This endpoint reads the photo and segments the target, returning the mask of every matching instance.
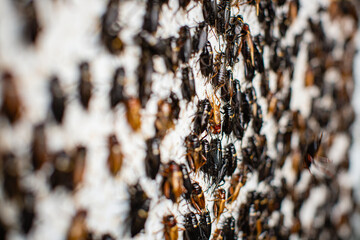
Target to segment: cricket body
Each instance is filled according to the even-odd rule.
[[[116,135],[112,134],[114,135],[110,135],[108,139],[108,145],[109,153],[107,162],[108,166],[108,168],[112,176],[116,176],[120,171],[122,166],[123,160],[123,155],[121,149],[120,143],[118,141]]]
[[[172,215],[168,215],[163,217],[164,231],[165,240],[177,240],[178,238],[178,229],[177,222],[174,216]]]
[[[311,173],[310,168],[312,164],[318,167],[329,175],[334,175],[324,167],[320,165],[315,162],[315,159],[319,161],[317,162],[324,163],[328,163],[331,161],[327,158],[323,157],[319,157],[318,154],[320,147],[322,139],[322,132],[319,137],[315,137],[309,144],[307,144],[305,153],[303,159],[303,163],[305,168],[309,170],[310,174]]]
[[[219,222],[220,216],[224,211],[225,208],[226,198],[225,190],[223,189],[217,189],[215,192],[215,197],[214,204],[213,208],[214,212],[217,222]]]
[[[178,202],[181,195],[184,191],[183,190],[183,175],[180,167],[176,162],[172,161],[170,161],[167,165],[162,175],[164,177],[162,185],[162,190],[166,198],[170,199],[174,202]]]
[[[204,211],[206,206],[205,202],[205,198],[204,193],[202,190],[201,186],[196,182],[193,185],[193,190],[191,194],[191,202],[192,206],[200,212]]]

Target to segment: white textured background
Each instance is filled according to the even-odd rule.
[[[99,44],[100,18],[105,10],[107,3],[102,0],[59,0],[55,1],[43,0],[37,1],[36,5],[43,29],[36,47],[25,47],[21,41],[20,20],[10,0],[0,0],[0,70],[11,69],[16,77],[22,99],[25,104],[25,115],[15,129],[3,128],[0,136],[1,150],[11,149],[20,156],[27,157],[32,134],[32,126],[49,118],[48,112],[50,100],[48,81],[52,74],[57,74],[63,87],[69,96],[63,125],[47,124],[46,131],[50,151],[70,149],[79,144],[85,145],[88,150],[86,171],[83,185],[79,190],[72,194],[60,189],[51,192],[45,180],[50,170],[49,165],[36,174],[25,174],[23,184],[37,193],[37,210],[36,227],[30,232],[29,239],[64,239],[75,210],[83,207],[88,210],[87,225],[98,236],[105,233],[110,233],[119,239],[123,239],[124,223],[128,210],[128,202],[127,184],[134,184],[139,178],[143,187],[152,199],[150,215],[145,225],[146,233],[137,235],[136,239],[162,239],[162,216],[171,212],[179,216],[171,201],[159,197],[160,175],[155,182],[145,177],[143,160],[145,155],[145,139],[154,135],[154,123],[158,99],[166,97],[171,89],[180,96],[180,78],[174,78],[172,74],[166,73],[160,59],[155,66],[157,73],[153,85],[154,93],[142,115],[143,122],[141,132],[134,134],[124,118],[125,108],[121,104],[114,113],[109,109],[108,96],[114,71],[119,66],[124,66],[128,77],[126,90],[129,94],[136,95],[136,71],[140,50],[132,41],[132,36],[141,30],[146,1],[126,1],[121,4],[120,22],[124,27],[121,36],[126,45],[125,53],[119,56],[112,56]],[[161,146],[162,161],[166,162],[170,159],[174,159],[178,162],[185,162],[184,138],[189,134],[191,122],[196,106],[192,103],[187,106],[181,101],[181,116],[174,130],[168,133]],[[164,5],[157,35],[162,37],[177,36],[179,27],[185,24],[194,26],[203,19],[200,7],[193,3],[194,7],[187,15],[182,11],[177,11],[177,1],[170,0],[170,10]],[[292,84],[293,90],[292,109],[299,109],[306,116],[309,112],[310,97],[319,94],[313,89],[303,88],[304,71],[306,60],[306,44],[302,44],[296,64],[295,78]],[[89,61],[95,90],[90,103],[89,112],[84,111],[77,98],[78,64],[83,61]],[[122,145],[125,161],[120,175],[116,178],[111,177],[106,169],[107,150],[106,141],[108,135],[115,132]],[[316,16],[317,7],[320,3],[327,6],[328,0],[302,0],[298,17],[294,24],[287,32],[286,44],[292,44],[294,34],[301,33],[309,16]],[[359,171],[360,167],[360,120],[354,127],[354,142],[351,157],[352,184],[358,185],[360,181]],[[310,197],[302,209],[301,217],[309,228],[315,213],[314,208],[324,200],[324,188],[313,189]],[[264,120],[263,131],[267,136],[270,146],[275,137],[276,129],[273,122],[266,114],[266,101],[258,95],[259,101],[263,108]],[[240,8],[245,21],[249,23],[253,36],[260,31],[253,7],[245,5]],[[0,212],[9,222],[16,221],[17,212],[15,204],[4,202],[0,208]],[[238,201],[233,208],[245,200],[245,192],[249,189],[263,190],[263,185],[257,186],[256,177],[250,177],[246,186],[241,191]],[[290,226],[292,221],[290,216],[292,203],[286,200],[282,209],[286,216],[285,225]],[[200,100],[204,97],[204,81],[198,73],[196,86]],[[360,113],[360,91],[357,84],[353,101],[356,111]],[[277,171],[276,180],[285,175],[290,182],[292,178],[289,164],[282,172]],[[330,27],[325,29],[328,35],[336,35],[341,25],[332,23]],[[336,153],[341,155],[349,143],[340,139]],[[234,70],[234,78],[243,79],[242,65],[238,64]],[[26,239],[14,230],[10,235],[10,239]],[[190,61],[195,68],[194,74],[199,72],[196,57]],[[269,156],[276,157],[275,149],[269,147]],[[270,87],[274,86],[275,76],[270,75]],[[355,63],[356,69],[360,70],[360,56]],[[259,76],[253,80],[258,91]],[[210,37],[213,46],[217,46],[215,37]],[[265,49],[265,64],[268,64],[267,55],[269,51]],[[185,203],[181,202],[179,210],[186,209]],[[309,181],[309,175],[305,174],[303,182]],[[284,8],[278,8],[277,13],[288,10]],[[360,71],[355,74],[360,83]],[[200,182],[201,176],[195,176]],[[229,216],[229,211],[222,218]],[[208,202],[210,209],[213,203]],[[207,200],[213,199],[208,195]]]

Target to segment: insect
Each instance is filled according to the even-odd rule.
[[[210,169],[211,165],[210,165],[209,161],[211,161],[210,151],[211,151],[210,145],[208,141],[206,139],[202,139],[204,140],[201,140],[202,150],[202,157],[206,159],[206,160],[205,164],[201,167],[201,171],[205,173],[208,177],[209,178]]]
[[[262,181],[270,181],[272,178],[274,174],[275,169],[274,162],[270,157],[266,155],[265,158],[266,159],[263,159],[259,167],[259,182]]]
[[[63,186],[69,190],[74,190],[82,182],[85,169],[86,161],[86,148],[82,146],[78,146],[69,156],[65,151],[61,151],[53,155],[53,159],[52,161],[54,165],[54,170],[50,178],[51,188],[53,189],[58,186]]]
[[[232,107],[229,103],[228,103],[223,106],[224,115],[222,125],[222,133],[224,133],[228,136],[230,135],[233,130],[234,124],[233,125],[235,114]]]
[[[233,67],[236,62],[238,62],[238,56],[239,50],[238,52],[239,44],[239,39],[238,35],[236,35],[235,31],[237,27],[237,25],[233,23],[231,23],[229,28],[226,32],[226,46],[225,55],[227,59],[227,61],[230,67]]]
[[[212,100],[210,103],[212,108],[211,108],[209,121],[210,129],[213,134],[219,134],[221,131],[221,120],[220,105],[222,104],[216,104],[213,97],[212,96]]]
[[[217,11],[218,9],[216,0],[211,0],[209,1],[204,1],[202,7],[203,14],[205,21],[209,26],[214,27],[215,27],[215,25],[217,17]]]
[[[103,15],[102,20],[102,34],[101,32],[102,39],[109,52],[113,54],[117,54],[119,53],[123,50],[124,46],[122,41],[119,37],[118,35],[121,30],[121,26],[118,22],[118,18],[119,0],[111,0],[108,5],[106,13]]]
[[[82,105],[85,109],[88,109],[90,100],[92,95],[93,85],[91,80],[91,76],[89,64],[88,62],[84,62],[80,64],[80,79],[78,89],[79,94],[80,98],[80,101]]]
[[[273,71],[276,72],[278,71],[282,62],[282,52],[279,46],[279,40],[277,39],[275,39],[272,48],[271,59],[270,66]]]
[[[210,215],[209,211],[204,211],[200,213],[199,224],[201,232],[201,235],[203,239],[209,239],[211,234],[212,221]]]
[[[180,109],[181,111],[180,107],[179,103],[180,103],[178,96],[173,92],[171,92],[169,98],[167,100],[170,102],[172,111],[172,118],[176,120],[177,120],[179,119]]]
[[[47,141],[45,133],[45,125],[43,124],[39,124],[41,125],[37,125],[34,129],[32,147],[32,163],[35,170],[39,170],[48,160],[48,158]]]
[[[252,109],[256,112],[253,113],[253,126],[255,133],[260,134],[260,131],[262,127],[263,121],[262,111],[260,106],[256,103],[255,102],[253,106],[256,106]]]
[[[163,173],[162,172],[163,180],[161,186],[163,194],[164,194],[167,199],[171,199],[172,201],[177,203],[178,202],[181,195],[184,191],[183,180],[183,175],[180,167],[176,162],[172,161],[171,161],[165,166]]]
[[[118,141],[116,135],[115,136],[114,134],[109,136],[108,141],[109,154],[108,156],[107,163],[110,173],[114,176],[116,176],[120,171],[122,167],[123,161],[123,156],[121,148],[121,146]]]
[[[214,229],[216,230],[214,231],[212,240],[223,240],[224,238],[224,234],[223,229],[222,229],[216,228],[218,229]]]
[[[192,44],[193,50],[192,48],[193,53],[196,53],[203,49],[206,45],[208,41],[208,26],[204,20],[203,22],[199,23],[199,24],[196,28],[194,36],[192,40]]]
[[[138,98],[130,97],[125,101],[126,113],[127,120],[131,127],[134,131],[139,131],[141,127],[141,116],[140,112],[141,108],[141,103],[139,99]]]
[[[225,151],[224,158],[227,163],[227,170],[226,175],[231,177],[237,167],[237,155],[235,147],[233,143],[229,143],[225,148]]]
[[[150,33],[154,34],[157,30],[160,12],[161,10],[161,1],[159,0],[155,0],[153,1],[147,1],[146,8],[146,12],[144,18],[143,26],[143,30],[147,31]]]
[[[253,204],[250,205],[249,214],[249,224],[250,232],[253,234],[255,234],[256,229],[257,225],[257,223],[259,216],[259,210],[258,212],[255,208],[255,205]]]
[[[37,40],[40,32],[41,32],[42,28],[40,22],[39,24],[39,20],[36,8],[36,4],[34,4],[34,1],[13,1],[16,5],[22,15],[24,19],[23,31],[22,33],[25,39],[28,43],[36,43]]]
[[[84,176],[84,175],[86,163],[86,159],[87,151],[86,147],[82,146],[78,146],[74,151],[72,154],[71,159],[71,160],[73,164],[73,181],[75,189],[82,181]]]
[[[292,54],[293,56],[297,56],[297,55],[299,51],[301,42],[303,38],[303,33],[295,35],[294,40],[294,44],[292,48]]]
[[[168,215],[163,217],[163,221],[162,221],[164,225],[164,234],[165,240],[177,240],[178,238],[178,229],[177,222],[174,216],[172,215]]]
[[[191,195],[191,202],[192,206],[200,212],[204,211],[205,209],[205,198],[204,193],[202,190],[201,186],[196,182],[194,183],[193,184],[193,189]]]
[[[246,168],[243,164],[241,168],[245,170],[241,170],[241,172],[236,174],[232,176],[230,186],[228,192],[228,198],[227,200],[230,204],[234,202],[237,198],[239,194],[241,189],[245,184],[247,180],[247,172],[245,169]]]
[[[198,106],[199,104],[199,106],[194,119],[194,132],[198,135],[202,134],[207,128],[212,108],[210,103],[208,99],[205,98],[204,100],[200,100]]]
[[[182,93],[184,99],[190,102],[194,97],[196,94],[195,86],[195,82],[193,72],[191,67],[187,66],[182,69],[182,83],[181,87]]]
[[[215,180],[213,183],[215,187],[215,189],[224,182],[224,179],[228,170],[228,165],[229,163],[222,156],[221,142],[220,139],[216,143],[218,149],[215,152],[216,155],[217,161],[215,161],[217,165],[217,171],[214,177],[214,181]]]
[[[85,210],[78,210],[74,217],[73,218],[69,230],[68,228],[67,236],[66,240],[73,240],[86,239],[88,235],[88,229],[86,223],[87,211]]]
[[[240,47],[239,51],[242,50],[242,51],[246,50],[246,52],[249,52],[251,65],[254,66],[255,66],[254,45],[251,34],[249,25],[245,23],[243,24],[241,31],[241,36],[242,40],[241,42],[243,46],[241,47]],[[243,54],[244,56],[244,53]]]
[[[222,166],[221,167],[222,161],[222,149],[221,140],[217,138],[215,138],[211,140],[210,145],[210,156],[207,162],[207,167],[209,170],[209,174],[211,178],[211,185],[212,185],[216,186],[220,181],[221,170]]]
[[[220,87],[224,85],[226,81],[227,74],[226,63],[226,57],[225,53],[221,52],[222,53],[217,54],[215,58],[214,69],[214,74],[211,78],[211,83],[216,90]]]
[[[234,82],[233,78],[233,74],[231,70],[227,70],[226,79],[225,83],[221,86],[221,99],[225,102],[230,102],[230,98],[231,99],[233,94],[233,90],[234,86],[233,87]]]
[[[241,229],[242,233],[242,237],[245,238],[249,236],[250,235],[249,220],[249,204],[247,203],[242,203],[240,206],[239,211],[239,215],[237,225],[238,223],[238,228]]]
[[[120,0],[111,0],[108,4],[106,11],[102,18],[102,25],[101,38],[107,49],[110,53],[114,54],[118,54],[122,52],[124,48],[124,45],[122,40],[120,39],[119,34],[121,30],[121,26],[118,22],[119,14],[119,4]]]
[[[237,239],[235,232],[235,221],[234,217],[228,217],[227,219],[226,217],[223,228],[224,235],[224,239],[229,240],[233,240]]]
[[[255,60],[253,60],[254,56],[254,51],[252,46],[252,49],[248,47],[248,43],[243,41],[242,42],[241,53],[242,53],[244,60],[244,73],[246,80],[250,81],[251,82],[255,75]]]
[[[203,76],[208,78],[213,72],[213,50],[210,42],[208,41],[203,48],[199,58],[200,68],[200,70]]]
[[[244,136],[245,128],[244,123],[239,115],[240,114],[235,113],[233,129],[233,133],[234,135],[238,140],[242,140],[243,136]]]
[[[29,191],[25,191],[22,196],[21,203],[21,213],[19,221],[21,224],[21,229],[23,233],[28,234],[33,226],[36,219],[35,204],[36,198],[35,200],[35,195],[33,192]]]
[[[147,149],[146,151],[147,153],[145,159],[145,169],[148,177],[152,178],[150,179],[155,179],[156,176],[159,170],[159,169],[161,162],[160,142],[160,139],[156,137],[146,140]]]
[[[202,143],[203,146],[204,144],[204,149],[207,150],[203,153],[207,160],[205,164],[202,168],[202,170],[207,177],[209,181],[210,181],[212,185],[215,183],[217,176],[218,172],[218,160],[217,158],[222,155],[222,153],[218,153],[218,148],[219,146],[221,150],[221,144],[220,140],[214,139],[212,139],[210,145],[206,139],[204,139]]]
[[[283,38],[285,36],[288,28],[290,24],[290,21],[289,21],[286,13],[283,13],[280,18],[279,29],[280,34]]]
[[[186,137],[185,142],[187,150],[187,155],[186,153],[188,163],[190,167],[190,169],[194,171],[195,173],[206,163],[206,159],[203,157],[202,152],[202,145],[201,145],[198,137],[194,134],[190,134],[190,135]]]
[[[185,25],[186,26],[182,26],[179,31],[179,37],[176,42],[177,46],[177,47],[179,50],[179,56],[180,60],[184,63],[188,63],[191,56],[192,48],[192,41],[189,27]]]
[[[21,101],[15,81],[11,73],[9,72],[4,72],[2,76],[2,102],[1,113],[5,115],[10,122],[12,124],[16,122],[21,118],[23,105]]]
[[[183,185],[185,189],[186,190],[184,194],[185,198],[185,199],[190,200],[191,194],[193,189],[189,174],[187,168],[185,164],[180,164],[181,172],[182,170],[183,180]]]
[[[22,193],[20,183],[20,172],[18,162],[14,153],[10,152],[5,152],[1,154],[1,167],[3,179],[3,186],[4,192],[7,197],[11,199],[21,196]]]
[[[190,212],[185,215],[185,219],[184,228],[185,226],[184,238],[182,239],[186,240],[201,239],[201,235],[199,223],[197,219],[195,214],[192,212]]]
[[[251,107],[246,95],[244,92],[241,92],[241,101],[240,110],[241,110],[239,114],[241,125],[244,129],[246,129],[251,119]]]
[[[303,160],[304,166],[311,174],[310,168],[312,164],[324,171],[332,177],[332,173],[326,169],[326,168],[319,164],[317,163],[328,163],[331,161],[327,158],[326,158],[318,156],[322,139],[322,132],[319,137],[315,137],[311,142],[306,145],[306,148]]]
[[[289,7],[288,12],[287,16],[288,14],[288,20],[289,18],[290,25],[294,22],[297,17],[300,6],[300,4],[299,0],[291,0],[293,1],[289,1]]]
[[[125,71],[123,67],[120,67],[116,69],[116,70],[113,78],[112,85],[110,92],[110,104],[111,108],[114,108],[118,103],[123,102],[127,99],[126,98],[124,91],[125,79]]]
[[[147,195],[145,191],[144,191],[139,183],[136,183],[136,184],[129,187],[130,201],[130,211],[128,216],[128,220],[129,220],[131,225],[130,228],[131,237],[133,237],[137,235],[144,227],[148,216],[148,214],[150,207],[151,200]]]
[[[220,188],[219,188],[215,190],[214,197],[215,197],[214,202],[213,209],[215,217],[217,221],[218,224],[220,217],[220,215],[223,213],[225,209],[226,197],[226,193],[224,189]]]
[[[254,66],[256,71],[258,71],[260,73],[264,73],[265,69],[264,66],[264,62],[262,53],[258,48],[258,46],[256,42],[254,44],[254,54],[255,62],[255,66]]]
[[[73,190],[74,186],[72,176],[73,168],[73,164],[70,157],[66,152],[62,150],[56,153],[52,154],[52,162],[54,166],[54,168],[53,172],[50,177],[50,184],[52,189],[56,188],[58,186],[63,186],[69,190]]]
[[[175,117],[173,115],[172,103],[170,98],[163,100],[162,99],[158,101],[158,111],[156,115],[155,126],[156,132],[156,136],[161,139],[164,138],[168,130],[174,128],[174,121],[173,121]]]
[[[224,1],[220,1],[218,5],[216,22],[215,22],[217,33],[221,34],[225,34],[225,32],[229,25],[230,19],[231,9],[231,5],[229,0],[222,0]]]
[[[152,55],[150,51],[147,47],[146,45],[142,44],[141,46],[142,50],[142,54],[140,62],[138,68],[137,73],[138,71],[138,86],[139,98],[142,107],[145,107],[147,102],[150,97],[152,90],[151,92],[152,80],[152,75],[154,70],[153,65]]]
[[[50,90],[52,98],[51,103],[51,109],[54,117],[56,121],[60,124],[62,123],[65,110],[65,105],[66,97],[64,92],[62,88],[61,87],[59,80],[56,76],[53,76],[50,81]]]

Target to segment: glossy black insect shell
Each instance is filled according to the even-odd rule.
[[[184,228],[185,226],[184,238],[182,239],[187,240],[200,240],[201,238],[200,229],[198,221],[195,214],[192,212],[191,212],[185,215],[185,221]]]
[[[179,54],[180,60],[184,63],[188,63],[189,60],[191,56],[192,48],[192,40],[189,27],[185,25],[186,26],[184,26],[180,28],[179,37],[177,41],[177,47],[180,49]]]
[[[33,1],[12,1],[18,8],[18,9],[23,16],[24,20],[22,33],[24,38],[26,42],[34,44],[38,38],[39,33],[40,33],[42,28],[39,22],[36,5]]]
[[[78,89],[79,94],[80,98],[80,101],[82,105],[85,109],[88,109],[89,105],[89,102],[92,95],[92,91],[93,87],[91,80],[90,69],[89,64],[86,62],[85,62],[80,65],[80,79]]]
[[[180,111],[181,110],[180,108],[179,101],[180,103],[178,96],[173,92],[171,92],[170,95],[171,108],[172,112],[172,116],[176,121],[179,117]]]
[[[154,0],[150,1],[147,1],[146,10],[146,12],[144,18],[143,26],[143,30],[147,31],[150,33],[155,33],[157,29],[158,25],[159,17],[161,9],[161,7],[160,0]]]
[[[205,1],[204,0],[202,9],[203,11],[203,15],[206,22],[209,26],[215,27],[215,23],[217,18],[217,1],[215,0],[208,0],[210,1]]]
[[[227,104],[223,106],[224,116],[222,124],[222,132],[226,134],[228,136],[230,135],[233,129],[233,123],[235,115],[231,106],[228,102]]]
[[[235,147],[233,143],[229,143],[225,148],[225,155],[224,157],[227,163],[227,171],[226,175],[231,177],[237,167],[237,155]]]
[[[210,173],[211,160],[210,151],[211,150],[209,142],[205,139],[203,139],[202,141],[201,139],[202,151],[202,156],[206,159],[206,163],[201,167],[201,170],[207,175],[211,174]]]
[[[55,119],[58,123],[62,123],[65,109],[65,102],[66,98],[64,93],[60,85],[59,81],[57,77],[53,77],[50,81],[50,90],[52,97],[51,104],[51,108],[53,115]]]
[[[208,26],[205,22],[201,22],[196,29],[196,31],[193,38],[192,43],[193,48],[193,52],[198,52],[203,49],[208,41]]]
[[[200,214],[199,223],[202,237],[204,238],[202,239],[209,239],[211,234],[212,221],[210,215],[209,211],[205,211]]]
[[[221,99],[226,102],[230,102],[230,99],[233,92],[233,83],[234,85],[233,78],[233,74],[231,70],[227,70],[226,79],[225,83],[222,85],[221,90]]]
[[[130,208],[129,217],[131,226],[130,227],[131,237],[133,237],[139,233],[144,227],[146,222],[151,200],[143,190],[140,184],[138,182],[135,186],[130,186],[129,190],[130,196]]]
[[[195,133],[199,135],[204,132],[207,128],[210,115],[210,112],[212,108],[210,103],[208,99],[204,99],[199,102],[199,107],[194,119],[194,129]]]
[[[16,162],[15,155],[11,152],[6,152],[1,155],[2,169],[2,174],[4,179],[3,182],[3,187],[6,197],[10,198],[11,199],[18,196],[22,195],[21,191],[20,180],[19,171]]]
[[[156,176],[159,170],[160,164],[161,164],[160,149],[160,139],[156,138],[151,138],[146,141],[147,149],[147,154],[145,160],[145,169],[148,177],[152,178],[150,179],[155,179]]]
[[[125,71],[123,67],[120,67],[116,69],[113,79],[112,86],[110,92],[110,104],[111,108],[114,108],[118,103],[123,102],[125,101],[126,97],[124,92],[125,78]]]
[[[181,172],[182,170],[183,180],[183,184],[186,190],[185,195],[184,193],[185,199],[189,200],[192,192],[193,188],[190,178],[187,168],[185,164],[180,164]]]
[[[152,92],[151,89],[152,83],[153,63],[152,56],[149,50],[147,49],[143,49],[142,52],[141,60],[138,69],[138,81],[139,93],[139,97],[142,107],[145,107],[148,100],[149,99]]]
[[[235,221],[234,217],[227,217],[224,223],[223,230],[225,236],[224,239],[229,240],[233,240],[237,239],[237,237],[235,233]]]
[[[200,68],[201,72],[204,77],[209,77],[213,72],[213,51],[210,42],[207,42],[200,55],[199,61],[200,63]]]
[[[20,219],[21,223],[21,228],[24,233],[27,234],[29,233],[32,227],[36,216],[35,213],[35,197],[33,193],[29,192],[27,192],[23,197],[22,202],[23,200],[23,205],[22,207]]]
[[[181,86],[183,98],[187,100],[187,101],[191,101],[196,94],[195,87],[195,82],[193,73],[192,68],[189,67],[189,66],[182,68],[182,84]]]
[[[70,165],[71,160],[69,155],[64,151],[61,151],[55,154],[54,155],[53,160],[54,166],[54,170],[50,177],[50,184],[52,189],[56,188],[58,186],[62,186],[68,189],[69,190],[73,190],[74,186],[74,184],[72,178],[72,172],[67,169],[64,170],[62,166]]]

